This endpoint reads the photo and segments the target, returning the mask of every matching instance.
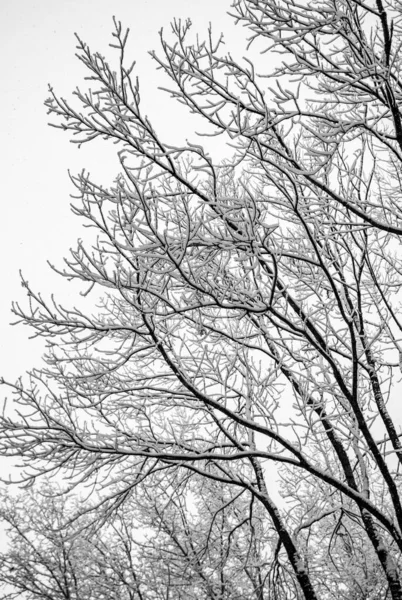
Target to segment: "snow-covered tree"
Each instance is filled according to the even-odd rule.
[[[88,514],[75,518],[79,512],[80,499],[57,496],[57,489],[48,484],[38,489],[34,487],[16,497],[3,492],[1,499],[0,520],[6,531],[7,548],[0,553],[0,583],[3,587],[3,598],[30,600],[38,598],[80,600],[110,599],[171,600],[233,600],[237,599],[262,600],[272,585],[270,574],[274,562],[272,557],[277,538],[262,508],[242,491],[237,492],[222,485],[205,484],[200,478],[181,473],[180,479],[176,476],[168,482],[155,478],[151,486],[140,487],[107,521],[99,524]]]
[[[87,69],[91,90],[75,90],[75,103],[65,100],[52,91],[46,104],[56,126],[71,133],[79,145],[100,137],[115,143],[122,170],[108,188],[97,183],[83,172],[72,178],[78,198],[74,212],[99,234],[95,243],[80,241],[59,273],[83,282],[85,293],[97,293],[101,303],[96,311],[62,306],[55,300],[47,301],[24,280],[30,307],[14,306],[18,317],[49,343],[45,367],[30,374],[30,383],[11,384],[19,410],[5,415],[1,422],[2,452],[23,458],[27,480],[46,472],[62,472],[73,484],[90,484],[109,511],[124,502],[136,485],[146,485],[158,471],[169,474],[179,468],[253,498],[269,515],[297,587],[293,593],[313,600],[319,597],[303,535],[296,535],[289,512],[273,500],[271,465],[287,466],[315,489],[323,489],[322,510],[332,510],[334,495],[354,516],[380,570],[383,594],[402,599],[399,558],[402,547],[402,513],[399,466],[402,458],[398,409],[391,402],[398,396],[402,350],[400,299],[402,264],[399,252],[401,242],[402,88],[402,5],[394,0],[313,0],[306,5],[290,0],[235,0],[231,9],[235,19],[249,29],[252,38],[244,59],[237,61],[224,51],[222,38],[210,32],[205,42],[192,40],[189,22],[174,22],[171,37],[161,34],[162,54],[153,54],[158,66],[171,79],[171,95],[204,120],[208,134],[224,137],[233,154],[218,166],[197,139],[180,148],[161,139],[140,106],[139,85],[125,57],[127,35],[116,21],[113,46],[120,57],[115,68],[78,39],[78,57]],[[253,49],[265,52],[261,75],[253,64]]]
[[[57,488],[47,485],[38,490],[33,488],[17,496],[3,492],[1,496],[0,521],[4,532],[2,548],[0,555],[0,582],[1,598],[5,600],[129,600],[140,597],[141,590],[136,569],[139,565],[132,562],[131,552],[132,540],[130,524],[116,519],[111,527],[98,530],[88,529],[89,521],[84,519],[77,523],[71,520],[76,512],[76,499],[57,496]]]

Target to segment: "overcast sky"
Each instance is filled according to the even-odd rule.
[[[67,173],[68,168],[74,174],[84,168],[104,184],[111,183],[117,172],[112,146],[91,144],[78,150],[77,146],[69,143],[68,135],[47,126],[48,118],[43,103],[47,96],[48,82],[60,94],[68,98],[75,86],[81,84],[84,71],[75,57],[75,31],[94,49],[109,55],[113,14],[131,29],[129,51],[136,62],[146,111],[164,139],[182,141],[191,136],[197,124],[184,108],[169,100],[165,93],[156,90],[163,81],[147,51],[159,48],[159,30],[163,27],[168,33],[173,17],[191,18],[194,29],[204,35],[211,20],[216,33],[225,31],[228,46],[232,51],[241,50],[245,34],[226,13],[230,6],[229,0],[58,0],[0,0],[1,83],[2,201],[0,228],[0,250],[2,274],[0,301],[0,374],[12,380],[31,367],[39,366],[42,347],[37,341],[28,341],[29,328],[8,325],[13,318],[10,309],[12,300],[26,301],[19,277],[20,268],[33,288],[47,293],[54,292],[67,303],[72,302],[77,289],[59,282],[59,278],[49,270],[46,260],[61,266],[62,258],[84,233],[79,220],[71,215],[69,194],[73,191]]]

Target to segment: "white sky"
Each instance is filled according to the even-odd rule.
[[[79,149],[69,142],[68,134],[47,126],[48,118],[43,102],[48,95],[47,86],[50,82],[57,92],[69,98],[72,90],[83,81],[84,70],[75,57],[75,31],[90,45],[91,49],[114,54],[110,47],[113,14],[131,29],[129,50],[132,58],[137,60],[137,72],[142,83],[142,98],[148,115],[166,140],[196,140],[192,134],[199,121],[157,88],[163,81],[147,51],[159,48],[158,30],[170,31],[170,22],[174,17],[191,18],[194,29],[203,37],[211,20],[217,35],[223,30],[230,49],[234,51],[244,47],[245,32],[227,15],[232,0],[37,0],[0,0],[0,38],[1,86],[0,103],[1,125],[2,205],[0,225],[0,255],[2,274],[0,301],[0,376],[13,380],[32,366],[39,366],[43,345],[34,340],[28,341],[29,329],[22,326],[12,328],[9,324],[13,319],[10,309],[12,300],[25,301],[25,294],[20,284],[19,268],[36,291],[53,292],[68,305],[74,301],[76,288],[63,282],[48,268],[47,259],[61,267],[61,259],[84,233],[79,220],[70,214],[70,193],[74,192],[67,173],[68,168],[74,174],[85,168],[105,184],[111,183],[118,171],[114,162],[113,146],[90,144]]]

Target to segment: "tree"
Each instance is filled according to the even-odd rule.
[[[155,585],[154,593],[162,598],[168,589],[169,597],[179,600],[187,598],[215,600],[232,600],[239,599],[262,600],[270,590],[272,566],[277,537],[266,517],[265,511],[247,493],[182,472],[178,481],[177,475],[167,483],[165,476],[136,490],[135,500],[130,505],[129,512],[135,512],[137,521],[144,527],[146,539],[138,553],[142,561],[149,586]]]
[[[127,35],[116,21],[113,45],[119,56],[116,70],[78,38],[78,56],[88,71],[92,89],[74,92],[80,109],[51,92],[47,106],[58,127],[72,133],[78,145],[101,137],[116,143],[122,171],[110,187],[102,187],[83,172],[72,178],[81,204],[73,209],[100,236],[92,246],[80,241],[60,274],[103,292],[98,314],[46,301],[23,279],[29,298],[29,310],[15,304],[15,314],[48,342],[45,368],[31,372],[29,384],[12,384],[19,413],[6,415],[1,422],[3,452],[28,464],[27,481],[42,472],[63,472],[76,484],[94,485],[104,504],[123,503],[137,485],[158,472],[169,474],[181,469],[250,495],[263,506],[272,521],[298,586],[294,594],[315,600],[319,583],[309,567],[309,555],[286,510],[276,505],[270,492],[267,464],[283,465],[323,494],[329,508],[334,495],[350,507],[381,571],[384,595],[402,599],[399,559],[402,548],[402,513],[399,465],[402,459],[397,410],[391,411],[389,400],[399,386],[402,329],[398,294],[401,284],[401,169],[402,149],[400,54],[402,6],[392,0],[317,0],[304,7],[291,0],[235,0],[232,15],[251,31],[251,41],[270,56],[281,55],[260,77],[249,58],[238,62],[223,52],[223,38],[191,41],[189,22],[172,23],[173,43],[161,33],[162,56],[152,55],[172,83],[171,95],[204,119],[212,134],[225,136],[234,156],[216,166],[202,146],[190,142],[183,148],[163,143],[140,107],[139,87],[124,59]]]
[[[68,500],[57,495],[57,489],[48,485],[37,491],[33,489],[16,497],[2,492],[0,518],[6,527],[8,547],[0,553],[0,585],[3,600],[34,600],[38,599],[57,600],[130,600],[139,596],[138,576],[132,563],[130,551],[130,528],[128,523],[124,523],[124,527],[116,520],[109,529],[91,531],[92,535],[88,534],[81,519],[79,532],[76,522],[68,522],[76,511],[77,498]],[[56,494],[52,498],[50,492]]]
[[[0,583],[8,592],[3,598],[30,600],[37,598],[81,600],[102,599],[179,600],[187,598],[214,600],[242,598],[261,600],[271,585],[269,548],[274,549],[276,535],[266,531],[267,521],[261,508],[252,501],[251,507],[245,501],[244,492],[236,493],[223,487],[204,486],[198,478],[184,474],[181,482],[154,481],[152,485],[136,491],[136,496],[123,504],[112,520],[100,526],[92,521],[88,514],[75,520],[80,498],[57,497],[57,489],[48,484],[40,489],[31,488],[28,493],[15,497],[3,492],[0,516],[7,526],[8,549],[0,554]]]
[[[298,472],[292,469],[285,469],[281,474],[282,480],[281,484],[283,497],[286,498],[288,507],[287,522],[291,525],[293,534],[303,549],[309,572],[314,581],[318,597],[348,600],[364,599],[389,598],[389,590],[376,554],[364,528],[364,524],[353,502],[349,501],[320,482],[309,482]],[[375,486],[375,477],[373,473],[372,485]],[[380,494],[380,485],[375,491]]]

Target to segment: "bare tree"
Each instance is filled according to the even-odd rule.
[[[141,109],[138,83],[124,60],[127,35],[116,21],[113,46],[120,57],[115,69],[78,38],[78,57],[87,69],[91,90],[74,92],[79,108],[52,93],[46,105],[60,128],[73,134],[73,141],[82,144],[100,137],[116,143],[122,171],[109,188],[96,184],[84,172],[72,179],[80,201],[73,211],[99,233],[93,246],[79,242],[60,274],[104,292],[98,314],[46,301],[23,280],[29,297],[29,308],[13,307],[20,320],[49,342],[45,368],[30,373],[31,384],[12,384],[19,413],[2,418],[2,451],[25,461],[27,481],[40,473],[61,471],[77,483],[93,484],[108,506],[123,502],[136,485],[158,472],[172,472],[179,467],[252,496],[269,514],[298,586],[294,594],[317,599],[317,581],[308,566],[308,554],[287,513],[271,497],[267,464],[285,465],[311,485],[322,486],[329,507],[333,493],[352,508],[381,570],[385,591],[394,599],[402,599],[399,558],[402,547],[402,512],[399,469],[402,449],[399,424],[388,403],[400,379],[401,330],[399,298],[402,264],[398,252],[401,241],[401,68],[402,6],[391,0],[318,0],[302,6],[292,0],[240,0],[233,3],[233,17],[250,29],[251,41],[270,56],[281,56],[259,76],[250,58],[236,62],[211,31],[206,42],[190,41],[190,23],[174,22],[171,41],[162,35],[162,55],[153,57],[172,82],[171,95],[203,118],[214,135],[223,135],[234,148],[232,157],[218,166],[198,143],[177,148],[162,141]]]
[[[80,523],[69,522],[76,511],[77,498],[68,499],[58,496],[56,488],[46,485],[40,490],[31,489],[18,496],[10,496],[3,492],[1,498],[0,519],[5,528],[8,547],[0,552],[0,586],[3,600],[128,600],[139,599],[144,600],[135,567],[130,552],[132,542],[130,523],[115,520],[113,526],[100,530],[88,530],[88,523],[81,519]]]
[[[6,525],[8,548],[0,554],[0,583],[7,592],[2,598],[30,600],[37,598],[86,600],[108,598],[122,600],[183,600],[187,598],[211,600],[240,599],[261,600],[267,597],[268,590],[276,584],[270,575],[273,561],[271,556],[277,537],[271,528],[261,507],[244,494],[221,486],[206,485],[196,477],[181,474],[180,481],[175,477],[170,482],[154,479],[153,484],[137,490],[102,527],[87,514],[76,519],[80,502],[78,498],[56,497],[57,489],[47,484],[38,490],[34,487],[16,497],[3,493],[0,518]]]
[[[272,586],[271,575],[277,536],[260,504],[255,502],[254,498],[242,490],[238,491],[223,484],[185,473],[166,483],[165,477],[156,480],[152,486],[147,482],[136,490],[135,500],[131,502],[129,512],[133,512],[145,531],[145,539],[138,552],[145,570],[149,573],[146,581],[153,582],[161,597],[169,584],[169,597],[179,600],[187,598],[203,598],[211,600],[232,600],[239,599],[262,600],[268,597]]]
[[[281,488],[288,510],[286,519],[298,544],[302,546],[308,570],[314,582],[318,597],[348,600],[386,599],[390,597],[390,591],[375,550],[366,531],[364,522],[356,509],[355,504],[330,488],[324,483],[317,480],[309,481],[297,470],[286,468],[281,471]],[[372,472],[371,484],[378,495],[382,494],[381,484]]]

